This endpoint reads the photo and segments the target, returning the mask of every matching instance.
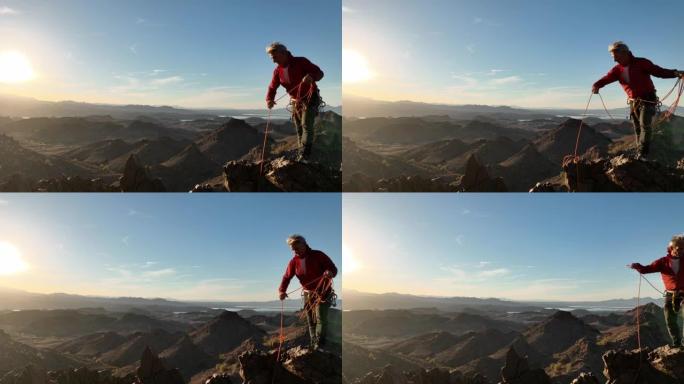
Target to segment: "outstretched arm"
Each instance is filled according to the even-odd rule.
[[[663,78],[674,78],[679,77],[679,73],[677,70],[667,69],[661,67],[653,63],[649,60],[646,60],[646,69],[648,73],[656,77]]]
[[[639,263],[634,263],[630,265],[630,268],[637,270],[639,273],[644,274],[648,274],[658,272],[662,272],[663,264],[662,259],[659,259],[646,266],[642,265]]]
[[[604,76],[593,84],[592,89],[592,93],[598,93],[598,90],[606,85],[611,83],[617,81],[619,77],[617,66],[615,66]]]

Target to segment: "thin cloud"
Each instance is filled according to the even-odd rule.
[[[455,238],[456,243],[459,245],[463,245],[464,239],[464,235],[460,234]]]
[[[121,242],[127,246],[129,245],[130,236],[126,235],[128,236],[124,236],[121,240]]]
[[[21,12],[15,9],[11,8],[7,6],[3,6],[1,7],[0,8],[0,16],[11,16],[20,14]]]
[[[511,84],[518,83],[522,81],[522,78],[518,76],[509,76],[507,77],[493,79],[490,81],[492,84],[499,85],[506,85]]]
[[[179,83],[183,81],[183,78],[180,76],[170,76],[172,77],[161,78],[152,80],[150,84],[157,85],[166,85]]]
[[[132,53],[137,55],[138,51],[137,52],[138,44],[136,43],[131,45],[128,48]]]
[[[141,275],[144,277],[151,278],[156,278],[170,276],[174,275],[177,273],[175,269],[171,268],[165,268],[165,269],[150,271],[145,272]]]
[[[504,268],[497,268],[499,269],[486,270],[479,273],[478,274],[479,277],[483,277],[487,278],[494,277],[498,277],[506,275],[507,275],[511,272],[508,269]]]

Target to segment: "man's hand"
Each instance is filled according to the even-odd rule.
[[[629,265],[630,268],[636,270],[640,272],[640,271],[643,267],[644,266],[639,263],[631,263],[633,264]]]
[[[328,270],[327,270],[323,273],[323,277],[326,278],[332,278],[332,273]]]
[[[684,79],[684,71],[678,71],[676,70],[675,72],[678,77]]]
[[[287,293],[283,292],[280,292],[279,294],[279,298],[281,301],[288,297]]]
[[[311,76],[307,74],[302,80],[302,83],[307,84],[311,84],[315,81],[314,80]]]
[[[275,101],[271,100],[269,100],[265,103],[267,103],[267,107],[268,109],[272,109],[274,107],[275,103]]]
[[[599,90],[600,88],[594,85],[593,87],[592,85],[592,93],[594,94],[598,94],[599,92]]]

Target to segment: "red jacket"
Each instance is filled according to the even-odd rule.
[[[637,269],[640,273],[644,274],[660,272],[666,290],[671,291],[684,290],[684,259],[681,259],[679,271],[676,275],[671,267],[672,256],[668,255],[656,260],[649,265]]]
[[[305,290],[314,290],[318,285],[321,277],[325,271],[330,271],[333,277],[337,275],[337,268],[330,258],[324,253],[317,250],[313,250],[309,248],[303,255],[295,255],[289,262],[281,283],[279,288],[279,292],[286,292],[292,278],[296,275]]]
[[[295,57],[290,54],[288,66],[284,67],[279,64],[274,70],[272,79],[267,92],[266,101],[274,101],[277,89],[282,84],[292,98],[298,99],[301,96],[305,96],[310,90],[311,86],[315,92],[317,88],[316,84],[298,86],[307,74],[311,76],[316,82],[321,80],[324,75],[321,69],[304,57]]]
[[[632,56],[629,65],[626,67],[620,64],[615,65],[608,73],[593,85],[599,88],[618,80],[630,99],[643,98],[647,99],[649,96],[654,94],[656,90],[650,76],[655,76],[661,78],[677,78],[676,71],[662,68],[654,64],[650,60],[643,58],[639,58]],[[629,82],[626,81],[626,74],[623,73],[628,67]]]

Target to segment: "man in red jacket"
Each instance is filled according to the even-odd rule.
[[[651,77],[668,78],[684,77],[684,73],[674,70],[661,68],[645,58],[635,57],[625,43],[619,41],[609,45],[609,51],[617,64],[603,77],[593,84],[592,93],[597,94],[600,88],[618,80],[627,94],[630,107],[630,118],[632,119],[635,132],[637,147],[637,158],[645,158],[649,151],[652,132],[652,120],[655,115],[659,101]],[[644,134],[642,140],[641,135],[642,130]]]
[[[668,252],[666,256],[656,260],[649,265],[645,266],[638,263],[631,264],[630,267],[642,274],[660,272],[666,291],[664,310],[665,318],[668,331],[672,339],[672,346],[677,347],[681,347],[681,332],[677,323],[678,315],[684,295],[684,265],[682,265],[681,260],[684,256],[684,235],[674,235],[668,246]]]
[[[276,64],[266,97],[267,108],[271,109],[275,104],[275,97],[278,86],[282,85],[291,97],[292,118],[297,130],[299,145],[299,153],[298,160],[305,161],[310,157],[314,136],[314,124],[321,101],[318,89],[315,82],[320,81],[324,75],[320,68],[304,57],[294,57],[284,45],[278,42],[273,42],[266,49],[272,60]]]
[[[296,275],[302,286],[309,332],[311,348],[315,349],[325,346],[328,326],[328,312],[332,302],[334,293],[330,282],[337,274],[337,268],[330,258],[323,252],[311,249],[302,235],[293,235],[288,238],[287,242],[294,254],[288,265],[279,288],[279,299],[284,300],[287,296],[287,289],[292,278]]]

